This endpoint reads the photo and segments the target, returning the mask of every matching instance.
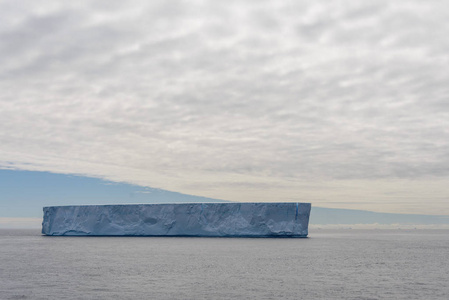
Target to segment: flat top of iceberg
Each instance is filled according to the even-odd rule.
[[[239,205],[243,204],[247,205],[250,204],[254,204],[261,205],[259,204],[269,205],[302,204],[312,205],[311,203],[305,202],[217,202],[209,201],[207,202],[174,202],[166,203],[168,202],[154,203],[137,203],[115,204],[94,204],[72,205],[58,205],[44,206],[44,208],[49,207],[68,207],[75,206],[79,207],[94,206],[122,206],[143,205],[200,205],[205,204],[228,205]]]

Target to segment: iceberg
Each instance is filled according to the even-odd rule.
[[[185,236],[208,237],[307,237],[309,218],[311,207],[311,203],[197,203],[163,204],[104,205],[60,206],[43,207],[43,213],[42,234],[52,236]]]

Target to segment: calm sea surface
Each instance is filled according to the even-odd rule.
[[[308,239],[193,238],[76,237],[45,237],[35,230],[0,230],[0,299],[445,299],[449,299],[449,230],[311,230]]]

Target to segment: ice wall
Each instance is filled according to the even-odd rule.
[[[234,237],[240,236],[253,237],[306,237],[308,233],[308,224],[311,207],[311,203],[184,203],[182,204],[153,204],[119,205],[60,206],[43,207],[44,215],[42,227],[42,233],[46,235],[62,236],[201,236]]]

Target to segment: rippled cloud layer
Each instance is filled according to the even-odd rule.
[[[449,5],[444,1],[366,1],[225,1],[78,1],[71,3],[52,1],[2,1],[0,8],[0,167],[81,174],[227,200],[246,201],[311,201],[317,205],[405,212],[449,213],[449,118]]]

